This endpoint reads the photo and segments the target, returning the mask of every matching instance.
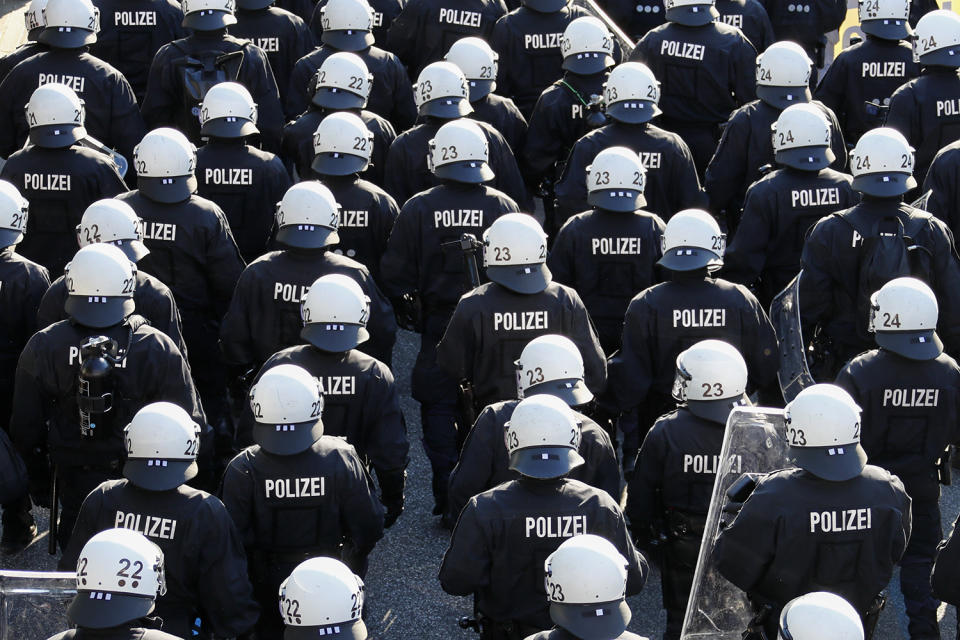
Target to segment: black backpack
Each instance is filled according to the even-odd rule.
[[[180,81],[184,104],[196,118],[200,115],[200,106],[208,90],[215,85],[224,82],[237,82],[243,59],[243,51],[224,52],[214,49],[199,51],[190,51],[178,41],[173,45],[185,55],[173,61]]]

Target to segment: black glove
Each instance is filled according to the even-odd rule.
[[[421,323],[422,321],[422,304],[419,296],[416,292],[403,294],[401,297],[396,298],[391,301],[395,311],[397,323],[400,328],[418,333],[422,331]]]
[[[377,469],[377,475],[381,489],[381,495],[380,500],[386,510],[384,525],[387,529],[393,525],[402,513],[404,506],[404,493],[406,474],[405,469],[386,471]]]

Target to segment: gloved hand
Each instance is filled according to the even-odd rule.
[[[380,500],[386,510],[384,526],[388,528],[393,525],[402,513],[404,505],[404,492],[406,476],[405,469],[390,470],[388,471],[377,469],[377,476],[381,489],[381,495]]]
[[[404,294],[398,298],[392,300],[398,326],[403,329],[415,332],[421,332],[422,310],[422,306],[419,296],[415,292]]]

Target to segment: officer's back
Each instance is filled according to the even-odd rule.
[[[373,27],[372,32],[376,41],[382,46],[386,43],[389,29],[393,22],[400,13],[405,4],[404,0],[371,0],[369,4],[373,10]],[[304,17],[304,20],[308,20],[310,28],[318,42],[320,41],[324,28],[322,22],[322,8],[327,5],[327,0],[318,0],[312,7],[310,18]],[[308,4],[311,0],[305,0]]]
[[[760,0],[769,17],[777,40],[791,40],[800,44],[814,60],[822,59],[826,43],[825,34],[838,28],[846,17],[847,5],[846,0],[803,0],[799,2],[784,3],[777,0]],[[824,66],[818,62],[818,67]]]
[[[756,0],[716,0],[716,7],[721,21],[731,26],[741,30],[758,52],[764,50],[776,40],[770,20],[764,7]]]

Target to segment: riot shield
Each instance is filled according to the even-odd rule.
[[[735,515],[727,495],[729,489],[744,474],[751,473],[760,474],[793,466],[788,462],[783,410],[763,407],[734,408],[728,419],[713,492],[690,596],[685,616],[681,640],[739,640],[754,614],[745,593],[722,577],[717,570],[712,558],[716,538],[719,532]]]
[[[627,58],[634,48],[635,44],[625,33],[600,7],[595,0],[573,0],[572,4],[583,8],[602,21],[613,35],[623,53],[624,58]]]
[[[779,346],[779,361],[778,378],[784,399],[789,403],[803,388],[815,384],[806,359],[806,347],[801,328],[799,301],[799,285],[802,270],[772,301],[769,316],[777,335]]]
[[[68,604],[76,593],[76,578],[74,573],[60,572],[0,571],[0,640],[43,640],[69,628],[66,612]]]

